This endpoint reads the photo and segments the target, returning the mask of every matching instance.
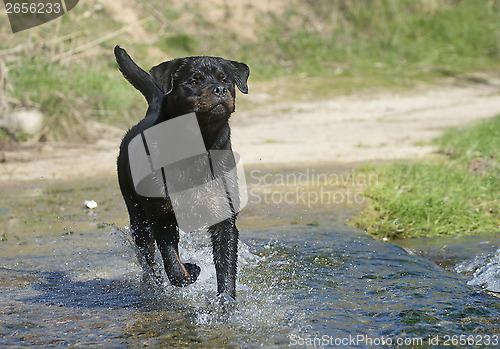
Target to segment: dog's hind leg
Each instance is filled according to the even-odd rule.
[[[226,295],[234,299],[236,295],[236,287],[235,287],[237,268],[237,250],[239,234],[238,230],[235,224],[236,216],[232,217],[214,225],[209,227],[209,232],[211,235],[214,262],[216,270],[217,280],[217,293],[220,295]]]

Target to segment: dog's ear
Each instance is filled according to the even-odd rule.
[[[173,87],[173,76],[175,72],[180,66],[184,61],[181,59],[176,59],[164,62],[150,69],[150,74],[153,81],[164,94],[167,95],[172,91]]]
[[[229,63],[229,67],[230,71],[234,74],[235,83],[238,88],[242,93],[247,94],[248,92],[248,87],[247,82],[249,75],[250,71],[249,67],[245,64],[240,62],[234,61],[228,61]]]

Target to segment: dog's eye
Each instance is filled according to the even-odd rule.
[[[201,76],[202,75],[197,73],[193,75],[189,81],[189,84],[192,86],[198,85],[203,82],[203,77]]]
[[[227,81],[224,75],[224,74],[221,73],[219,76],[219,79],[221,83],[226,83]]]

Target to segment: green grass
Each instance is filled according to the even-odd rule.
[[[334,2],[327,0],[308,2],[300,7],[292,6],[284,15],[276,16],[261,34],[261,39],[258,43],[245,46],[248,62],[256,61],[255,51],[260,53],[256,62],[256,74],[264,76],[271,76],[302,73],[312,76],[327,74],[355,77],[359,76],[374,77],[382,76],[386,79],[393,81],[459,74],[465,70],[485,68],[497,66],[500,53],[500,6],[498,2],[479,1],[367,0]]]
[[[500,114],[490,120],[468,127],[450,130],[434,142],[439,148],[439,152],[447,155],[439,160],[426,160],[419,162],[399,162],[365,171],[374,172],[378,177],[378,185],[370,187],[366,193],[370,203],[369,207],[355,219],[355,225],[364,229],[369,233],[380,238],[431,237],[445,235],[468,235],[500,230],[500,164],[498,160],[500,153]]]
[[[196,51],[199,46],[199,42],[195,37],[185,33],[180,33],[165,37],[162,41],[159,46],[162,49],[166,52],[171,51],[179,52],[181,56],[184,52],[188,55]]]
[[[486,122],[482,122],[472,127],[463,128],[458,131],[454,129],[447,130],[442,137],[435,140],[433,144],[438,146],[441,153],[467,166],[473,159],[482,159],[488,163],[500,162],[498,158],[500,149],[500,115]]]
[[[471,72],[496,70],[500,67],[500,2],[487,0],[468,1],[458,0],[359,0],[333,1],[329,0],[303,1],[293,0],[275,12],[262,13],[257,16],[256,38],[252,39],[241,35],[247,28],[211,22],[205,10],[198,4],[189,4],[183,7],[171,6],[172,1],[151,0],[146,3],[130,3],[139,19],[150,18],[141,28],[144,38],[136,37],[127,31],[101,42],[100,38],[116,32],[129,23],[122,22],[92,1],[82,3],[62,18],[32,29],[15,34],[10,33],[6,18],[0,18],[0,50],[7,50],[30,43],[25,49],[11,55],[0,55],[8,67],[8,96],[37,105],[47,117],[45,139],[68,140],[87,139],[85,124],[92,119],[127,127],[144,114],[145,104],[141,96],[119,75],[112,52],[113,46],[119,44],[126,48],[138,63],[146,69],[168,58],[190,55],[216,55],[246,62],[251,68],[250,80],[260,83],[258,92],[269,93],[273,101],[322,99],[372,88],[412,87],[417,81],[433,82],[441,77],[458,76]],[[89,49],[74,53],[69,62],[54,60],[57,56],[90,43]]]
[[[123,123],[144,114],[146,103],[141,95],[129,85],[119,72],[112,61],[107,65],[96,61],[88,67],[79,67],[78,69],[60,64],[51,64],[44,61],[32,59],[25,62],[23,69],[12,71],[8,76],[16,87],[12,96],[21,100],[26,98],[37,103],[46,116],[45,124],[50,130],[46,136],[54,140],[70,139],[75,140],[83,140],[93,136],[86,132],[86,124],[91,119],[113,123]]]
[[[0,56],[8,69],[6,83],[8,96],[17,101],[10,108],[15,109],[19,105],[39,108],[45,116],[44,129],[41,140],[54,141],[73,141],[77,142],[94,140],[102,135],[95,135],[87,126],[91,120],[95,120],[123,126],[131,123],[131,119],[137,119],[144,114],[146,103],[140,93],[133,89],[118,70],[113,54],[113,39],[84,50],[73,50],[121,28],[122,24],[111,19],[109,14],[103,9],[98,9],[91,3],[82,3],[69,13],[58,19],[35,28],[12,34],[7,21],[0,31],[0,50],[6,50],[18,47],[25,48],[14,54]],[[69,61],[58,59],[59,56],[68,52],[74,52]],[[7,140],[0,135],[0,147]],[[16,140],[22,140],[23,135],[16,135]]]

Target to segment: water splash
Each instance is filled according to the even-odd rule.
[[[213,330],[220,328],[239,332],[243,331],[247,334],[268,332],[276,335],[276,331],[283,331],[283,323],[291,320],[284,305],[289,301],[282,293],[276,279],[271,275],[266,274],[275,261],[269,256],[260,256],[251,252],[250,246],[243,242],[239,241],[238,258],[237,298],[228,313],[221,305],[221,301],[216,294],[216,274],[213,262],[212,251],[210,239],[206,231],[201,230],[188,233],[180,232],[179,253],[183,262],[194,263],[201,267],[201,272],[197,280],[194,284],[181,288],[170,285],[161,265],[161,257],[157,250],[156,260],[159,268],[154,272],[161,273],[163,282],[159,284],[154,282],[155,278],[142,278],[143,282],[139,287],[147,299],[146,308],[150,311],[154,310],[161,312],[176,310],[188,315],[191,320],[191,325]],[[130,242],[130,230],[116,229],[127,247],[131,248],[130,253],[134,253],[135,248]],[[142,270],[138,275],[137,280],[141,279]],[[255,277],[256,273],[260,275],[260,279]],[[158,320],[152,317],[152,321]],[[138,267],[140,262],[136,261]]]
[[[471,260],[460,263],[455,266],[455,271],[459,273],[472,274],[472,279],[468,283],[469,285],[480,286],[489,291],[496,292],[500,292],[500,248],[493,254],[482,254],[476,257]]]

